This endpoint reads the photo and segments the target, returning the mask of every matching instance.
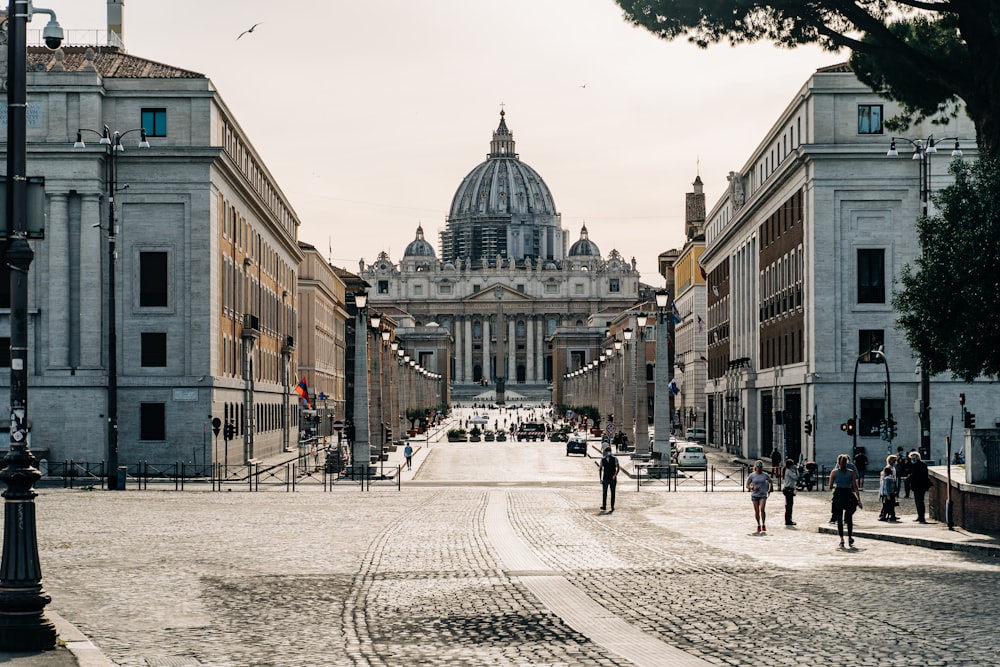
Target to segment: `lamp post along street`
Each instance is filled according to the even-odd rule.
[[[655,364],[654,379],[654,451],[669,453],[671,451],[669,442],[671,417],[670,413],[669,388],[671,365],[668,361],[668,351],[669,339],[667,322],[670,294],[665,290],[660,290],[655,293],[656,315]]]
[[[364,292],[358,292],[355,296],[356,307],[354,385],[354,439],[352,443],[352,465],[353,475],[363,482],[370,461],[369,426],[368,365],[368,348],[367,305],[368,295]]]
[[[117,306],[116,282],[116,244],[117,226],[115,204],[115,197],[118,191],[118,155],[123,152],[122,137],[132,133],[141,133],[137,148],[150,148],[144,128],[131,129],[124,132],[112,131],[106,124],[102,131],[80,128],[77,133],[74,149],[86,149],[83,133],[92,133],[100,137],[99,143],[106,150],[105,165],[105,185],[107,189],[108,214],[107,221],[108,249],[108,301],[107,360],[108,366],[107,389],[107,469],[106,473],[108,488],[113,491],[119,488],[118,462],[119,443],[118,434]]]
[[[636,420],[634,449],[636,457],[649,457],[648,408],[648,390],[646,370],[646,346],[645,331],[648,317],[645,313],[641,313],[637,316],[638,340],[636,347],[637,351],[637,379],[636,408]]]
[[[55,625],[44,615],[44,607],[52,600],[42,589],[37,540],[34,485],[40,475],[29,447],[28,388],[28,271],[33,259],[33,251],[27,240],[28,224],[27,169],[27,65],[26,42],[27,24],[34,11],[49,14],[51,18],[42,33],[49,48],[59,48],[63,35],[53,11],[32,6],[30,0],[11,0],[8,5],[7,154],[7,207],[8,241],[4,251],[4,261],[10,269],[10,388],[9,452],[4,456],[0,479],[7,487],[4,493],[4,527],[2,561],[0,565],[0,651],[36,651],[53,649],[56,643]]]
[[[931,156],[937,153],[937,143],[954,141],[954,146],[950,157],[957,158],[963,157],[959,137],[950,137],[935,139],[933,134],[923,139],[910,139],[903,137],[892,137],[887,157],[895,157],[899,155],[896,145],[897,140],[911,144],[914,150],[911,160],[919,161],[919,193],[922,218],[928,217],[930,200]],[[926,369],[926,363],[920,358],[919,363],[919,394],[918,404],[919,438],[919,452],[922,459],[926,460],[930,458],[931,435],[930,408],[930,376]]]

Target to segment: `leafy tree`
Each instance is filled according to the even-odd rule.
[[[994,0],[769,0],[617,0],[628,20],[669,41],[683,35],[701,48],[724,41],[735,44],[768,40],[789,48],[803,44],[816,44],[833,52],[845,48],[852,50],[851,65],[858,77],[879,93],[900,103],[905,113],[893,120],[890,129],[901,129],[922,118],[956,113],[962,100],[977,129],[978,146],[993,153],[1000,152],[1000,82],[1000,4]]]
[[[937,193],[934,200],[941,211],[937,216],[920,219],[916,225],[923,254],[903,270],[901,276],[903,290],[894,295],[893,306],[900,312],[899,325],[929,373],[934,374],[950,371],[954,376],[969,382],[981,375],[1000,376],[1000,347],[996,343],[1000,320],[1000,158],[983,156],[976,162],[954,161],[950,168],[955,180],[953,184]]]

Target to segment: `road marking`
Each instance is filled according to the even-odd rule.
[[[710,664],[637,629],[605,608],[573,585],[564,577],[545,565],[515,532],[508,516],[507,492],[490,491],[487,505],[485,525],[487,536],[495,548],[508,576],[522,584],[548,608],[571,627],[601,646],[640,667],[658,667],[668,663],[672,667],[708,667]]]

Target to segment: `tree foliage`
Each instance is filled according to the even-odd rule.
[[[993,93],[1000,89],[1000,3],[992,0],[617,0],[628,20],[669,41],[686,34],[689,40],[702,48],[724,41],[734,44],[767,40],[786,47],[813,43],[834,52],[844,48],[852,50],[851,65],[861,80],[883,95],[900,103],[904,113],[892,121],[900,129],[922,118],[956,113],[962,101],[977,130],[977,141],[982,148],[1000,154],[1000,96]]]
[[[893,305],[900,313],[899,326],[931,375],[949,371],[956,377],[970,382],[979,375],[1000,376],[1000,347],[997,343],[1000,326],[1000,158],[983,156],[976,162],[954,161],[949,169],[956,179],[933,198],[941,213],[918,221],[917,230],[923,253],[913,264],[905,267],[901,275],[902,290],[894,296]]]

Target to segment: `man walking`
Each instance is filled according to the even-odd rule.
[[[404,454],[407,470],[410,470],[412,467],[412,459],[413,449],[411,445],[407,444],[404,448],[403,452]]]
[[[913,493],[917,517],[916,521],[920,523],[926,523],[925,512],[925,494],[931,486],[927,464],[922,461],[917,451],[911,451],[909,454],[910,463],[909,484]]]
[[[607,510],[607,499],[609,488],[611,501],[610,508],[610,512],[614,511],[616,488],[617,477],[620,467],[617,458],[613,455],[610,445],[605,447],[599,468],[599,474],[602,484],[602,510]]]

